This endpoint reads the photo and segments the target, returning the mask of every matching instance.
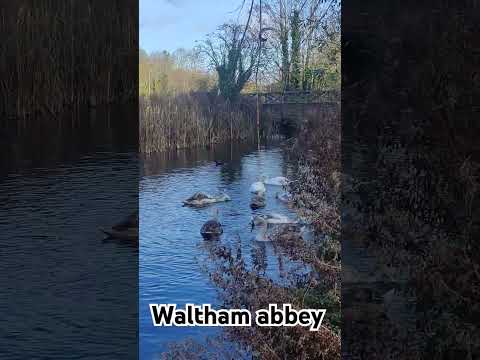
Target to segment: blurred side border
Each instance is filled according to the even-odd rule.
[[[370,2],[342,1],[342,166],[344,174],[342,212],[342,354],[344,359],[472,359],[480,357],[479,305],[478,296],[480,290],[479,263],[479,182],[480,156],[478,141],[480,133],[478,71],[480,67],[480,6],[476,1],[456,1],[418,2],[408,1]]]
[[[0,48],[0,144],[2,151],[0,163],[0,186],[3,179],[13,174],[29,176],[29,172],[37,168],[50,168],[77,161],[98,152],[124,153],[138,153],[138,1],[121,0],[17,1],[2,1],[0,3],[0,31],[3,35]],[[138,316],[125,315],[125,319],[118,319],[109,325],[115,328],[118,339],[131,338],[125,358],[138,358]],[[112,314],[119,314],[124,306],[138,312],[138,282],[119,285],[118,291],[120,296],[119,311],[112,309]],[[138,212],[138,156],[128,163],[130,177],[121,179],[123,188],[137,199],[130,212]],[[138,279],[138,252],[131,252],[122,264],[122,273],[131,272],[126,278]],[[13,336],[0,339],[1,347],[19,343]],[[33,267],[28,258],[37,254],[24,254],[18,260],[25,267]],[[2,238],[2,246],[13,247],[18,239]],[[41,348],[36,349],[35,354],[30,354],[25,346],[25,357],[43,357]],[[111,215],[103,213],[101,217],[115,219],[120,215],[110,208]],[[97,339],[98,344],[120,341],[114,339]],[[53,345],[43,339],[41,347],[47,349]],[[103,272],[101,266],[93,266],[89,271]],[[119,177],[111,176],[112,190]],[[94,289],[85,289],[85,293],[95,296]],[[36,266],[48,267],[39,258]],[[9,329],[8,324],[2,322],[2,328]],[[57,272],[61,273],[62,265],[58,264]],[[58,345],[62,339],[51,339]],[[13,294],[3,293],[6,298]],[[33,309],[24,309],[27,314]],[[121,283],[112,279],[117,286]],[[21,304],[36,301],[32,299]],[[86,340],[85,347],[91,346]],[[10,221],[6,213],[5,221]],[[87,269],[79,267],[80,272]]]

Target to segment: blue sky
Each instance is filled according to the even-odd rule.
[[[237,11],[243,0],[140,0],[140,47],[148,52],[160,50],[166,50],[171,52],[180,47],[187,48],[191,48],[195,46],[195,41],[204,39],[205,35],[215,30],[220,25],[230,19],[236,19]]]

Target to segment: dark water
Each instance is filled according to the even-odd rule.
[[[106,154],[93,155],[78,162],[53,169],[39,169],[30,172],[29,176],[9,176],[0,183],[0,209],[7,215],[0,218],[0,232],[2,236],[0,258],[0,286],[3,296],[9,294],[0,311],[3,322],[8,323],[8,327],[0,326],[0,339],[8,339],[9,346],[1,349],[4,358],[22,358],[26,354],[38,353],[44,358],[74,359],[95,354],[95,358],[118,358],[127,352],[134,354],[129,348],[134,342],[135,333],[128,328],[131,324],[124,318],[136,316],[137,312],[125,298],[137,282],[136,273],[132,267],[137,250],[127,244],[116,242],[102,242],[103,236],[97,231],[98,227],[114,223],[136,206],[137,198],[131,191],[131,154]],[[116,169],[115,190],[111,185],[112,168]],[[110,210],[115,209],[116,216]]]
[[[97,227],[112,225],[138,207],[138,157],[135,151],[135,140],[128,142],[128,132],[114,127],[106,116],[99,119],[85,119],[79,126],[67,122],[61,126],[55,126],[50,122],[4,132],[4,139],[10,140],[3,149],[8,161],[2,163],[0,181],[0,359],[136,359],[137,353],[138,297],[138,248],[126,243],[115,241],[104,241]],[[120,125],[120,118],[111,119],[115,125]],[[37,147],[43,141],[45,145]]]
[[[251,232],[249,222],[253,213],[265,213],[274,212],[294,217],[293,213],[275,198],[275,192],[282,191],[281,187],[267,185],[267,207],[253,212],[249,206],[251,195],[248,187],[262,175],[269,177],[289,176],[290,167],[280,147],[263,148],[259,151],[253,146],[228,146],[209,151],[196,151],[165,154],[146,160],[144,166],[145,170],[140,182],[140,251],[139,255],[140,269],[140,359],[154,359],[167,349],[168,342],[185,340],[188,336],[200,341],[205,337],[219,332],[219,328],[197,327],[156,327],[152,326],[148,303],[174,303],[181,308],[187,303],[201,304],[205,303],[218,304],[216,290],[209,281],[207,275],[202,269],[202,263],[208,250],[209,242],[204,241],[199,232],[203,223],[211,218],[214,209],[219,209],[219,219],[225,229],[220,241],[226,243],[234,243],[238,235],[242,242],[242,253],[249,255],[257,247],[265,254],[267,265],[267,275],[275,279],[280,278],[278,260],[270,243],[255,241],[255,232]],[[214,194],[224,190],[233,200],[200,209],[182,207],[182,201],[198,191]],[[213,159],[225,161],[224,165],[216,166]]]

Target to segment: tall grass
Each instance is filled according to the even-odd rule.
[[[232,104],[210,93],[191,93],[182,95],[158,97],[141,98],[139,103],[140,123],[140,148],[142,153],[151,153],[168,150],[207,146],[230,141],[236,142],[256,139],[255,103],[253,99],[244,98],[238,103]],[[264,132],[270,134],[272,131]]]
[[[2,74],[0,82],[0,114],[13,118],[22,118],[38,114],[54,115],[72,106],[93,105],[103,104],[131,99],[136,101],[138,88],[138,2],[123,0],[91,1],[79,0],[59,1],[47,0],[43,1],[21,0],[19,1],[3,1],[0,10],[0,30],[3,35],[0,45],[0,70]]]

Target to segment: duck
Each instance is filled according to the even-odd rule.
[[[109,229],[100,228],[98,229],[110,238],[122,240],[138,241],[139,237],[139,214],[138,210],[120,222],[114,225]]]
[[[260,181],[254,182],[250,187],[250,192],[256,194],[263,194],[267,191],[266,190],[264,183],[265,177],[262,176]]]
[[[274,177],[269,179],[264,180],[264,183],[268,185],[279,186],[287,186],[291,181],[285,177],[279,176],[278,177]]]
[[[216,166],[220,166],[224,164],[224,162],[222,161],[214,160]]]
[[[218,196],[212,196],[208,194],[201,192],[197,192],[189,198],[184,201],[183,202],[183,206],[199,207],[203,207],[214,203],[230,201],[231,199],[228,195],[224,193]]]
[[[221,224],[218,220],[218,209],[213,219],[209,220],[203,224],[202,228],[201,228],[200,232],[202,236],[205,240],[211,240],[218,239],[223,233],[223,228]]]
[[[266,205],[264,194],[265,193],[260,193],[262,194],[256,194],[252,199],[250,205],[251,209],[255,210],[261,208],[265,207]]]

